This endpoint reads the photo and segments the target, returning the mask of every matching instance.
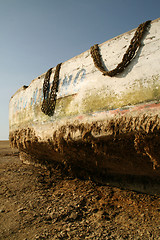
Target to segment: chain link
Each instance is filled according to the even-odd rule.
[[[62,62],[56,66],[56,68],[54,78],[53,84],[52,85],[51,90],[49,93],[50,87],[50,77],[52,73],[52,68],[49,69],[45,75],[43,86],[43,100],[42,104],[41,109],[43,113],[49,116],[53,116],[56,104],[57,95],[59,82],[59,74]]]
[[[98,44],[96,44],[90,48],[90,52],[94,62],[95,66],[102,72],[104,76],[108,76],[112,77],[122,72],[129,64],[135,55],[135,54],[137,50],[141,45],[141,41],[144,35],[144,33],[151,21],[150,20],[140,24],[135,33],[126,52],[123,57],[121,63],[118,64],[116,68],[110,71],[106,71],[104,65],[103,67],[102,58],[100,54],[100,50]],[[62,62],[56,66],[56,67],[53,84],[52,85],[51,90],[49,93],[50,87],[50,77],[52,72],[52,68],[49,69],[46,74],[44,79],[43,88],[43,96],[44,96],[42,104],[41,109],[43,113],[49,116],[53,116],[56,104],[57,93],[58,91],[59,78],[59,74]]]
[[[122,61],[118,64],[116,68],[110,71],[106,71],[104,67],[102,62],[102,58],[100,54],[100,50],[98,44],[96,44],[90,48],[90,52],[94,62],[96,68],[97,68],[102,72],[105,77],[106,75],[112,77],[122,72],[129,64],[135,55],[136,52],[139,46],[140,48],[141,44],[141,41],[145,31],[149,25],[151,21],[150,20],[140,24],[135,33],[126,52],[123,57]]]

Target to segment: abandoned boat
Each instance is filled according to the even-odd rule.
[[[57,162],[66,167],[70,168],[77,173],[86,173],[106,183],[111,183],[119,186],[156,194],[160,194],[160,80],[160,18],[153,21],[148,21],[142,24],[137,28],[114,38],[100,45],[95,45],[89,50],[49,70],[32,81],[29,86],[23,86],[11,97],[9,105],[9,137],[11,146],[19,149],[20,153],[20,158],[25,162],[47,164],[51,164]]]

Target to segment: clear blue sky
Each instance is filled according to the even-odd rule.
[[[111,38],[137,27],[141,23],[147,20],[153,20],[160,17],[160,0],[0,0],[0,89],[0,140],[8,139],[9,132],[8,119],[8,106],[10,97],[23,85],[29,85],[34,78],[45,72],[51,67],[56,66],[59,62],[63,62],[87,50],[96,43],[101,43]]]

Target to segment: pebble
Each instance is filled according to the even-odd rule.
[[[0,209],[0,213],[4,213],[6,211],[4,209]]]
[[[17,209],[17,212],[20,212],[26,209],[24,207],[20,207],[22,208]]]
[[[78,216],[78,213],[76,212],[72,212],[70,216],[71,219],[76,220]]]

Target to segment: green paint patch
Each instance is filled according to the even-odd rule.
[[[121,95],[115,94],[115,92],[109,92],[108,96],[103,90],[99,95],[99,93],[95,93],[89,94],[86,97],[83,101],[82,106],[82,112],[85,113],[89,113],[102,110],[110,110],[118,108],[122,108],[126,106],[140,104],[138,103],[143,103],[153,101],[159,101],[160,99],[160,86],[159,75],[155,76],[153,76],[152,79],[145,79],[147,80],[142,79],[135,81],[135,84],[131,87],[133,88],[128,88],[125,93],[121,93]]]
[[[84,95],[82,99],[78,95],[73,95],[67,96],[63,98],[57,99],[55,111],[54,116],[50,117],[44,114],[41,110],[41,102],[36,103],[31,106],[20,111],[15,114],[15,120],[16,118],[15,124],[25,124],[29,122],[31,123],[36,121],[40,122],[44,122],[53,121],[56,119],[61,119],[64,117],[70,117],[75,116],[81,114],[85,114],[94,112],[99,111],[110,110],[118,108],[123,108],[130,105],[136,105],[140,103],[145,103],[152,101],[160,101],[160,86],[159,75],[153,77],[150,79],[141,79],[135,80],[133,84],[127,88],[125,92],[117,93],[117,94],[112,90],[107,89],[103,89],[100,91],[90,91]]]
[[[117,99],[115,94],[113,92],[111,95],[111,92],[108,96],[105,94],[93,94],[89,96],[85,96],[87,97],[83,100],[82,107],[82,112],[84,113],[88,113],[92,112],[97,111],[108,109],[114,109],[116,107]]]
[[[126,89],[126,92],[122,92],[121,95],[109,90],[105,91],[105,89],[99,92],[94,91],[94,92],[90,91],[89,93],[86,93],[86,96],[78,101],[74,101],[78,95],[73,95],[67,96],[63,98],[58,99],[56,104],[55,113],[52,119],[56,119],[66,117],[70,117],[75,116],[79,114],[91,113],[97,111],[106,110],[110,110],[118,108],[122,108],[126,106],[133,105],[146,102],[155,101],[160,101],[160,86],[159,75],[153,77],[150,79],[139,79],[134,81],[134,85],[130,88]],[[36,104],[32,107],[33,109],[35,118],[45,121],[49,121],[51,118],[47,116],[41,112],[41,104]]]
[[[122,106],[127,105],[135,105],[139,103],[154,101],[159,101],[160,99],[160,88],[159,75],[155,76],[153,76],[152,79],[140,80],[135,81],[135,83],[134,87],[127,92],[123,94],[122,98],[121,99]],[[143,81],[145,82],[142,82]]]
[[[73,109],[73,112],[70,112],[69,110],[69,106],[72,101],[73,101],[74,97],[74,95],[69,95],[71,96],[62,97],[64,98],[57,99],[55,111],[55,118],[56,116],[60,118],[67,116],[74,115],[76,114],[76,109]]]

